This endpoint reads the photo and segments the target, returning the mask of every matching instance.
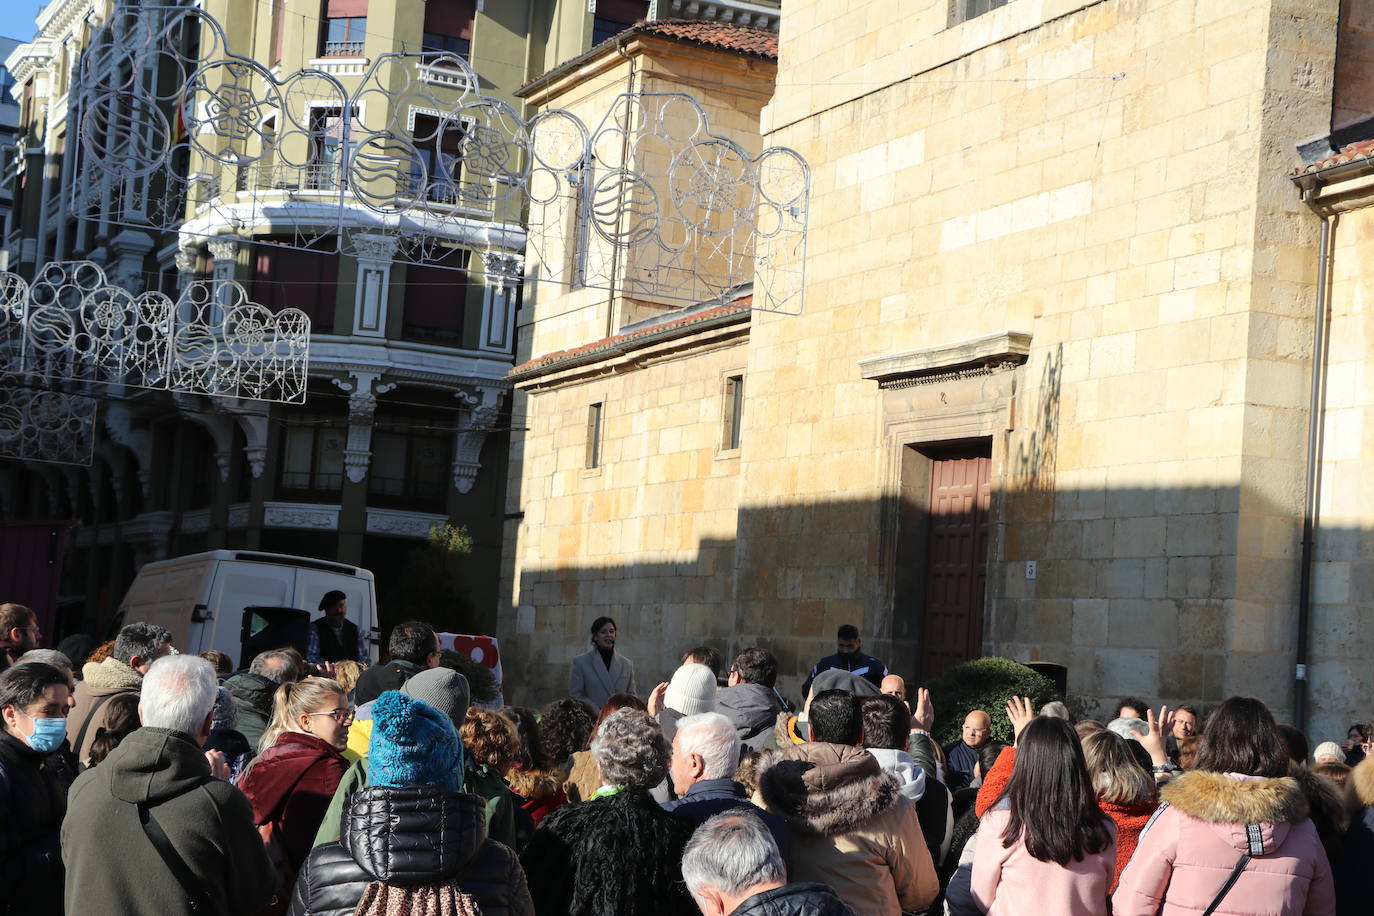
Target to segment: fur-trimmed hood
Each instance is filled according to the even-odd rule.
[[[812,742],[785,749],[759,772],[759,792],[768,809],[784,817],[794,829],[808,834],[833,835],[854,831],[897,803],[901,797],[898,778],[883,771],[877,760],[862,748],[818,742]]]
[[[115,691],[140,690],[143,676],[127,664],[112,657],[107,657],[98,663],[85,663],[82,667],[83,680],[89,688],[99,691]]]
[[[1265,778],[1234,774],[1221,774],[1203,771],[1191,771],[1167,785],[1161,793],[1162,799],[1181,813],[1206,823],[1225,841],[1242,853],[1251,847],[1250,825],[1255,827],[1266,855],[1283,844],[1291,826],[1308,819],[1309,803],[1297,781],[1293,777]]]
[[[1374,804],[1374,756],[1368,756],[1354,767],[1348,778],[1346,790],[1347,808],[1353,818],[1360,810]]]

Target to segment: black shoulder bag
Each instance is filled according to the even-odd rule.
[[[195,876],[149,809],[146,804],[136,804],[138,816],[142,828],[158,854],[184,892],[193,911],[210,910],[214,897]],[[213,777],[206,777],[185,791],[190,792],[209,782]]]
[[[1227,880],[1211,903],[1204,911],[1202,916],[1211,916],[1216,910],[1230,891],[1253,856],[1263,855],[1264,851],[1259,825],[1255,824],[1247,824],[1246,828],[1249,847],[1247,853],[1242,856],[1230,874]]]

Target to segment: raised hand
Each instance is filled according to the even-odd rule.
[[[652,716],[656,718],[659,712],[663,707],[664,697],[669,686],[669,682],[662,682],[653,689],[650,694],[647,701],[647,712]]]
[[[1168,705],[1161,707],[1157,717],[1153,710],[1147,710],[1147,718],[1148,732],[1139,739],[1140,744],[1149,752],[1153,764],[1159,766],[1168,762],[1166,747],[1166,736],[1172,726],[1172,716]]]
[[[1013,727],[1014,738],[1013,743],[1019,743],[1020,736],[1025,727],[1035,716],[1033,705],[1030,698],[1013,696],[1006,705],[1006,713]]]
[[[929,732],[933,726],[934,712],[928,689],[921,687],[918,691],[916,707],[912,717],[912,727]]]
[[[205,752],[206,759],[210,766],[212,778],[223,780],[228,780],[229,776],[229,769],[226,757],[223,752],[216,750],[210,750]]]

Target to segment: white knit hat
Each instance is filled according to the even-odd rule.
[[[1335,756],[1338,761],[1343,761],[1345,756],[1339,745],[1334,742],[1329,741],[1318,744],[1313,753],[1313,757],[1314,761],[1324,755],[1328,755]]]
[[[717,686],[715,676],[709,667],[701,664],[687,664],[681,666],[674,672],[664,697],[665,706],[685,716],[689,716],[715,711]]]

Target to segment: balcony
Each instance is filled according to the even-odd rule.
[[[321,57],[363,57],[365,41],[340,40],[326,40],[323,44]]]
[[[317,192],[334,192],[339,189],[343,176],[343,168],[336,162],[318,162],[301,166],[294,166],[277,163],[242,166],[237,173],[236,188],[239,192],[250,191],[277,191],[289,194],[302,191]]]

